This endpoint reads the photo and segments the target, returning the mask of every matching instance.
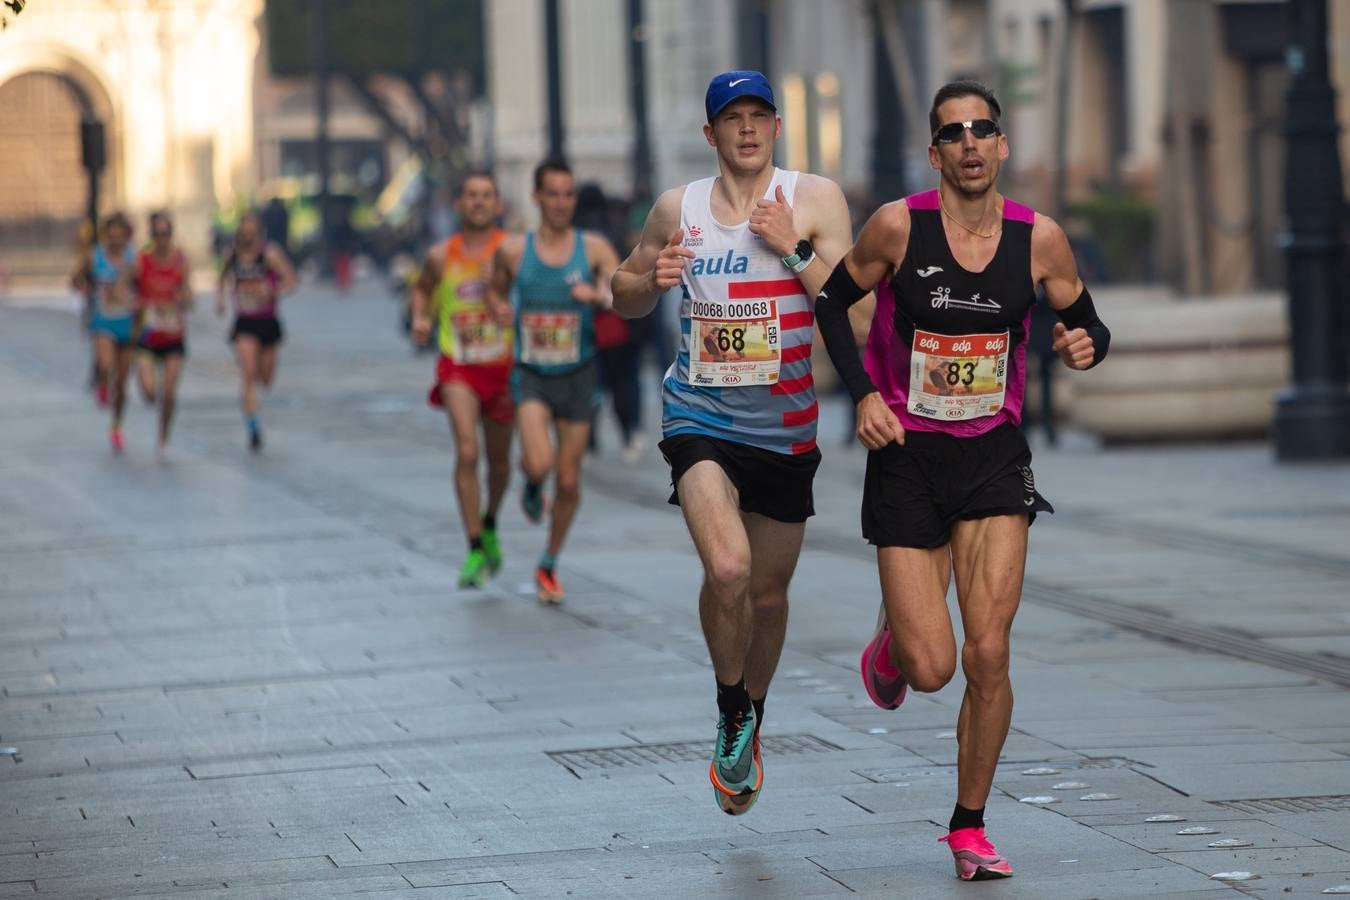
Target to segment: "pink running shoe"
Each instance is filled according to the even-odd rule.
[[[860,662],[862,681],[871,700],[880,708],[894,710],[902,704],[907,692],[907,685],[902,675],[891,663],[889,652],[891,632],[883,609],[879,617],[878,626],[873,638],[863,650]]]
[[[125,442],[121,428],[113,428],[110,432],[110,442],[113,452],[117,454],[122,454],[125,450]]]
[[[958,829],[938,840],[948,844],[953,854],[957,878],[964,881],[985,880],[1012,877],[1013,871],[1008,861],[996,852],[994,845],[986,838],[984,827]]]

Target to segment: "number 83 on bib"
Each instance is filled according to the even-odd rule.
[[[928,418],[953,421],[972,419],[995,414],[1003,407],[1006,391],[1008,354],[1010,346],[1010,332],[950,336],[915,329],[911,351],[907,410],[912,414]]]

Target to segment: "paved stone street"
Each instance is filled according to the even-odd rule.
[[[620,463],[612,433],[590,465],[579,529],[560,561],[570,598],[562,609],[540,608],[527,585],[544,533],[523,521],[513,489],[501,522],[508,566],[487,591],[455,589],[463,542],[451,507],[451,447],[444,419],[423,405],[433,362],[406,349],[391,299],[369,284],[344,299],[308,289],[285,304],[288,335],[275,392],[265,405],[266,452],[247,453],[223,322],[197,312],[171,462],[154,462],[152,411],[133,401],[124,458],[108,454],[105,417],[82,387],[88,358],[73,315],[56,302],[0,304],[0,561],[0,897],[328,898],[366,895],[383,900],[495,897],[982,897],[1017,898],[1302,896],[1350,882],[1350,466],[1277,467],[1263,444],[1098,450],[1082,435],[1036,452],[1038,484],[1059,511],[1035,524],[1025,601],[1015,627],[1013,673],[1019,704],[988,813],[990,833],[1018,870],[1010,882],[960,886],[940,837],[952,807],[959,682],[887,714],[868,703],[855,668],[878,607],[875,565],[857,530],[863,452],[841,447],[844,406],[826,403],[817,508],[796,580],[788,642],[765,723],[766,791],[750,815],[733,819],[716,810],[706,775],[716,708],[694,600],[700,573],[654,449],[636,467]],[[1260,878],[1229,884],[1210,876],[1237,870]]]

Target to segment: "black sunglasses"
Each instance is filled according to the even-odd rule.
[[[991,119],[984,118],[961,122],[953,122],[945,124],[933,132],[932,138],[934,143],[954,143],[963,139],[964,132],[968,127],[976,139],[984,139],[998,135],[1002,132],[997,122]]]

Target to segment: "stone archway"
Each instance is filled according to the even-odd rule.
[[[80,121],[93,117],[104,122],[107,139],[107,164],[100,179],[101,210],[111,209],[117,198],[118,153],[112,101],[95,75],[79,61],[60,51],[35,52],[32,47],[0,64],[0,200],[0,272],[9,277],[46,276],[69,270],[80,225],[88,213],[88,179],[81,164]]]

